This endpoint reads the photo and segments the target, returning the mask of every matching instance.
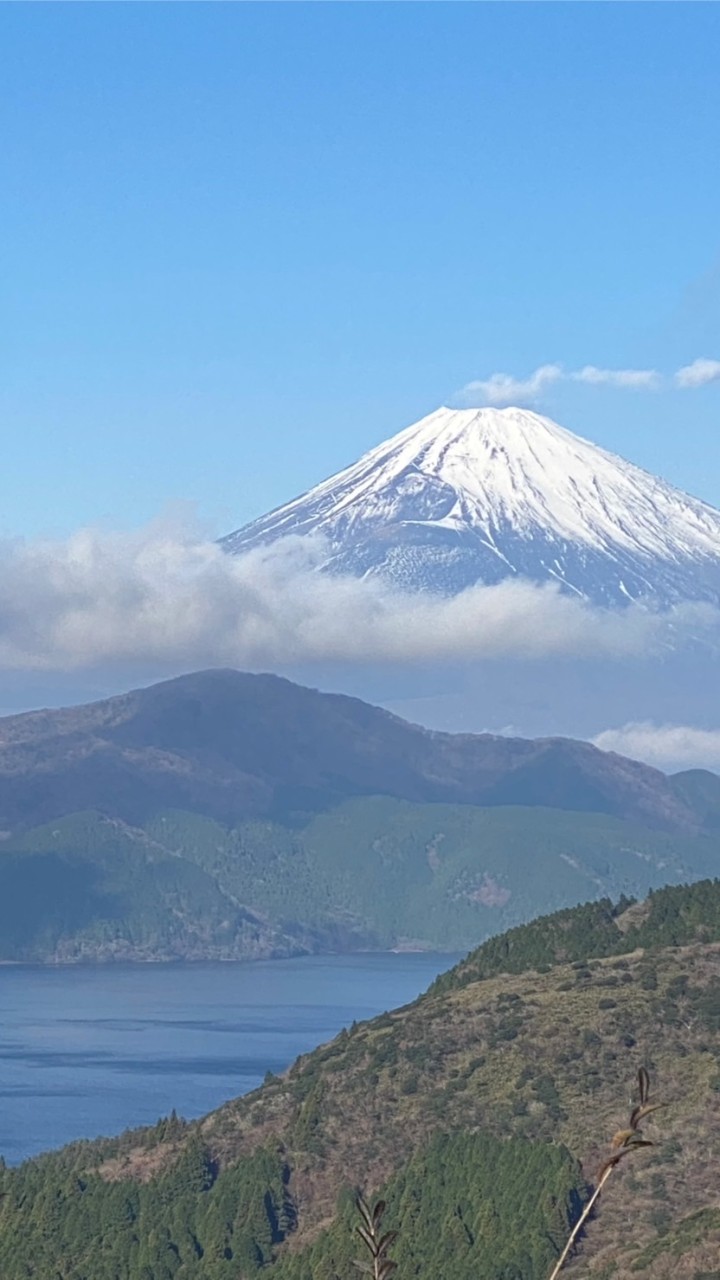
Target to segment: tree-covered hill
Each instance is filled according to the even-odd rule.
[[[90,809],[138,826],[169,807],[190,810],[231,826],[254,816],[283,821],[326,811],[355,796],[386,795],[409,802],[540,807],[606,814],[658,829],[676,832],[702,831],[708,799],[651,767],[581,742],[562,738],[531,740],[496,736],[430,732],[359,700],[306,688],[274,676],[216,669],[185,676],[86,706],[34,712],[0,719],[0,829],[10,832]]]
[[[663,889],[650,894],[644,902],[632,903],[623,898],[616,902],[604,899],[543,917],[490,939],[467,956],[460,964],[437,979],[431,990],[436,994],[504,973],[520,974],[533,970],[544,971],[559,964],[624,954],[643,948],[653,951],[663,947],[679,947],[698,942],[720,942],[720,880],[715,879]]]
[[[256,819],[231,829],[203,816],[181,811],[160,812],[142,828],[94,813],[72,815],[16,835],[0,844],[0,960],[46,961],[238,958],[322,951],[415,947],[461,951],[531,917],[601,895],[639,897],[659,883],[695,879],[720,869],[720,836],[684,836],[649,830],[609,816],[556,810],[411,803],[388,797],[358,797],[294,826]]]
[[[53,961],[241,958],[364,948],[416,947],[459,951],[535,916],[595,897],[644,896],[653,886],[702,878],[720,871],[720,779],[702,770],[669,778],[656,770],[581,742],[433,733],[355,699],[318,692],[276,677],[208,670],[86,706],[0,718],[0,960]]]
[[[443,1280],[543,1280],[615,1131],[625,1123],[637,1068],[648,1067],[657,1099],[667,1104],[645,1127],[655,1144],[619,1165],[568,1275],[603,1280],[699,1280],[716,1272],[720,1238],[716,1193],[720,1167],[720,886],[710,884],[658,892],[647,905],[587,906],[515,932],[514,952],[525,955],[517,973],[483,947],[446,982],[409,1006],[351,1028],[248,1096],[191,1125],[172,1118],[111,1141],[81,1143],[4,1173],[0,1209],[0,1250],[4,1280],[238,1280],[262,1270],[280,1280],[344,1280],[358,1251],[350,1229],[349,1200],[355,1187],[388,1195],[388,1227],[399,1227],[397,1279],[436,1280],[441,1256]],[[580,957],[557,963],[560,933]]]

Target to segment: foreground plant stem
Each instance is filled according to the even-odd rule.
[[[616,1166],[611,1164],[603,1173],[592,1195],[588,1201],[581,1215],[571,1233],[563,1251],[554,1268],[549,1280],[555,1280],[562,1268],[570,1253],[579,1234],[592,1211],[598,1199],[605,1184]]]
[[[602,1190],[612,1172],[623,1159],[639,1149],[653,1146],[652,1142],[644,1137],[640,1125],[641,1121],[661,1108],[664,1104],[649,1101],[650,1079],[646,1068],[642,1065],[638,1071],[638,1085],[639,1101],[630,1114],[627,1128],[619,1130],[614,1136],[611,1142],[611,1153],[599,1169],[597,1186],[587,1203],[578,1221],[572,1230],[568,1240],[548,1280],[555,1280],[562,1268],[579,1234],[598,1200]]]

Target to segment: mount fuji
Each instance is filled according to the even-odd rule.
[[[520,408],[459,410],[442,407],[364,455],[359,461],[299,497],[222,539],[225,550],[237,555],[293,534],[321,538],[324,570],[360,577],[379,574],[401,588],[455,594],[474,584],[495,584],[510,578],[558,584],[561,590],[603,606],[647,600],[662,608],[685,600],[720,602],[720,511],[535,413]]]

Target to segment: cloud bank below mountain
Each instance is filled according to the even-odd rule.
[[[165,664],[169,668],[226,664],[268,670],[293,663],[473,661],[484,658],[623,657],[662,651],[670,638],[689,632],[711,638],[720,633],[717,611],[708,605],[686,605],[658,614],[634,605],[615,610],[593,607],[554,588],[515,580],[492,586],[475,586],[452,598],[399,592],[376,578],[360,579],[318,573],[316,566],[328,553],[320,538],[289,538],[270,547],[231,558],[218,545],[171,521],[157,522],[133,533],[109,533],[86,528],[64,541],[9,542],[0,548],[0,670],[75,671],[100,665]]]

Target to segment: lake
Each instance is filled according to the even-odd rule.
[[[192,1119],[259,1084],[267,1071],[280,1072],[298,1056],[333,1037],[342,1027],[413,1000],[441,972],[457,961],[457,955],[380,953],[245,963],[54,967],[0,966],[0,1153],[9,1164],[77,1138],[117,1133],[128,1127],[151,1123],[174,1109]]]

